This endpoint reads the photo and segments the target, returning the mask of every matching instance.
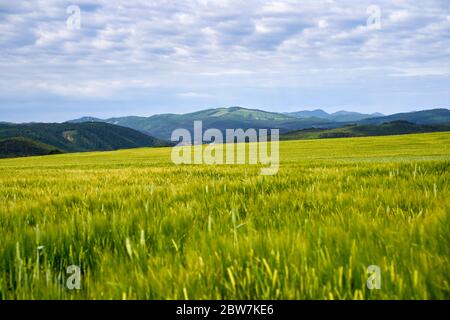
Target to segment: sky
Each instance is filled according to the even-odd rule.
[[[293,0],[277,1],[255,0],[123,0],[72,1],[58,0],[11,1],[0,0],[0,121],[23,122],[33,121],[48,122],[64,121],[84,116],[107,117],[133,115],[146,116],[163,113],[184,113],[209,108],[239,106],[278,112],[321,109],[331,112],[346,110],[366,113],[381,112],[387,114],[440,107],[450,109],[450,0],[340,0]]]

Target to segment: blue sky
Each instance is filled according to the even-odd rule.
[[[0,121],[63,121],[86,115],[101,117],[132,115],[148,116],[159,113],[182,113],[211,107],[240,106],[280,112],[320,108],[330,112],[341,110],[390,113],[450,106],[450,0],[380,0],[360,1],[316,0],[312,1],[218,0],[86,1],[24,0],[18,1],[0,1]],[[67,28],[67,20],[72,15],[66,11],[70,5],[80,6],[81,29]]]

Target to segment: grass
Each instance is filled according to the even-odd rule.
[[[277,176],[260,176],[258,166],[240,166],[172,165],[169,148],[125,150],[112,152],[71,154],[0,160],[0,299],[450,299],[450,132],[401,136],[297,141],[281,142],[281,167]],[[82,273],[81,290],[68,290],[65,285],[67,267],[73,264],[80,266]],[[368,265],[378,265],[381,269],[381,290],[367,290]]]

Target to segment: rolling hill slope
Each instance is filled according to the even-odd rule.
[[[87,123],[39,123],[17,124],[0,124],[1,157],[37,155],[48,154],[53,151],[59,152],[104,151],[142,147],[166,146],[167,143],[132,129],[106,123],[92,122]]]
[[[399,121],[406,121],[418,124],[443,124],[445,123],[450,124],[450,110],[441,108],[442,109],[435,109],[418,111],[414,112],[404,113],[399,113],[387,116],[367,119],[362,120],[358,123],[363,124],[380,124],[388,122]]]
[[[35,155],[46,155],[62,153],[62,151],[52,146],[36,141],[27,138],[21,137],[13,137],[0,140],[0,158],[20,157],[24,156]]]
[[[347,125],[341,128],[329,129],[321,129],[313,128],[295,131],[281,135],[280,140],[298,140],[311,139],[334,138],[352,137],[375,136],[382,136],[420,133],[437,132],[450,131],[450,124],[432,125],[420,125],[404,121],[392,121],[394,122],[385,123],[378,125]]]

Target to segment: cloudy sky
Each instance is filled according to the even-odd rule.
[[[329,111],[346,110],[391,113],[437,107],[450,107],[450,0],[358,0],[301,0],[297,1],[235,0],[108,0],[86,1],[43,0],[17,1],[0,0],[0,121],[62,121],[85,115],[104,117],[127,115],[150,115],[160,113],[182,113],[206,108],[237,105],[274,111],[292,111],[319,108]]]

